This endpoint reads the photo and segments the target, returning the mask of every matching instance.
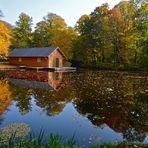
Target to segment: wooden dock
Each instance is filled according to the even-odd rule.
[[[50,67],[52,68],[46,67],[31,67],[23,66],[19,66],[19,69],[34,70],[42,71],[42,70],[54,72],[54,71],[57,72],[75,72],[76,71],[76,67],[64,67],[58,68],[60,67]]]
[[[67,72],[65,71],[69,72],[72,71],[76,71],[76,67],[64,67],[60,68],[56,67],[54,69],[55,71],[59,71],[60,73],[60,71]]]
[[[0,63],[0,70],[12,70],[21,69],[28,70],[32,70],[43,71],[41,70],[46,71],[48,71],[55,72],[53,71],[58,72],[75,72],[76,71],[76,67],[60,67],[62,68],[58,67],[31,67],[25,66],[21,65],[23,66],[9,65],[9,63]]]

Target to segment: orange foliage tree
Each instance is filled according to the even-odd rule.
[[[12,31],[10,26],[5,22],[1,20],[0,21],[0,56],[7,56],[8,54],[10,44],[11,46],[11,41],[10,41],[12,37]]]

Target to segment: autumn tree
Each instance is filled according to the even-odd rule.
[[[89,65],[96,66],[100,63],[104,63],[108,57],[104,57],[108,55],[106,53],[110,51],[108,50],[110,45],[108,41],[109,35],[109,16],[108,18],[109,11],[108,4],[103,4],[102,6],[98,7],[89,15],[85,15],[80,18],[76,25],[76,30],[77,30],[79,35],[78,38],[75,49],[74,53],[74,58],[80,57],[78,60],[85,65]],[[78,54],[81,53],[82,51],[82,54]],[[78,45],[78,49],[77,47]],[[82,56],[83,54],[83,58]]]
[[[88,16],[86,15],[81,17],[79,21],[77,22],[76,31],[77,29],[79,35],[78,38],[76,45],[79,49],[80,51],[75,52],[75,57],[80,56],[76,53],[78,53],[82,52],[81,58],[83,54],[84,56],[83,60],[82,58],[82,63],[84,64],[88,64],[95,67],[101,63],[112,62],[116,62],[118,63],[122,61],[121,52],[123,52],[124,48],[124,39],[123,37],[125,24],[122,16],[119,10],[114,8],[113,10],[109,10],[109,8],[108,4],[103,4],[102,6],[98,7]]]
[[[16,23],[16,26],[13,31],[14,32],[14,36],[12,42],[12,48],[23,48],[32,47],[32,31],[31,33],[32,29],[32,18],[27,15],[28,14],[22,13],[21,13],[19,17],[19,19]]]
[[[127,62],[127,58],[126,54],[127,52],[126,43],[125,39],[126,40],[125,30],[126,26],[125,27],[125,22],[119,9],[117,8],[112,8],[114,9],[110,10],[109,20],[110,28],[109,26],[110,30],[110,39],[109,39],[111,42],[111,46],[112,52],[111,50],[110,60],[109,58],[108,62],[115,63],[120,63]]]
[[[109,9],[108,3],[98,7],[89,15],[85,15],[81,17],[78,21],[76,25],[76,30],[78,35],[77,39],[74,43],[74,52],[73,59],[76,60],[75,63],[80,63],[77,65],[85,66],[96,67],[103,63],[115,64],[120,65],[124,65],[122,66],[134,64],[139,65],[147,65],[147,51],[148,53],[147,46],[147,16],[148,12],[147,5],[148,5],[147,0],[139,0],[135,1],[131,0],[132,1],[122,1],[112,9]]]
[[[74,31],[73,28],[69,28],[71,27],[65,29],[61,29],[55,30],[53,36],[51,38],[51,44],[55,46],[59,46],[68,58],[71,59],[72,57],[73,39],[74,41],[75,36],[76,36]]]
[[[53,13],[48,13],[47,16],[44,17],[43,20],[36,24],[36,25],[33,37],[34,45],[36,47],[42,47],[55,46],[59,46],[63,51],[66,55],[66,56],[70,58],[72,55],[72,40],[75,34],[73,30],[74,29],[69,28],[65,22],[65,20],[60,16]]]
[[[12,31],[12,30],[9,24],[1,20],[0,21],[0,56],[4,56],[4,57],[8,55],[10,44],[11,46]]]

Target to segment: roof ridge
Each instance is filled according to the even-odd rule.
[[[43,48],[41,49],[46,48],[57,48],[59,46],[51,46],[47,47],[34,47],[22,48],[15,48],[12,50],[19,49],[39,49]]]
[[[58,49],[64,57],[66,57],[64,53],[62,51],[58,46],[52,46],[48,47],[42,47],[26,48],[16,48],[12,51],[9,53],[9,57],[45,57],[49,56],[53,51],[54,53],[54,50]]]

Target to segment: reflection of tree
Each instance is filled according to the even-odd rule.
[[[2,114],[7,110],[7,109],[10,104],[11,104],[12,100],[12,95],[10,87],[7,79],[6,78],[2,78],[1,80],[0,78],[0,124],[3,120]]]
[[[143,142],[146,135],[146,134],[144,133],[148,131],[148,101],[147,103],[148,99],[148,95],[145,91],[145,93],[139,93],[139,90],[138,88],[138,92],[135,93],[134,98],[134,103],[133,107],[129,111],[129,125],[130,127],[134,127],[134,129],[132,128],[130,128],[124,131],[123,133],[123,137],[129,141],[138,141]],[[145,90],[143,87],[143,91]],[[140,86],[141,88],[141,85]]]
[[[23,87],[16,85],[11,84],[11,85],[13,92],[13,97],[14,99],[17,103],[17,107],[19,108],[19,112],[22,114],[25,114],[29,112],[30,110],[31,112],[31,104],[30,100],[31,102],[31,97],[30,97],[32,93],[32,89]]]
[[[9,84],[7,79],[1,79],[0,82],[0,115],[4,114],[2,113],[6,111],[7,107],[11,104],[12,100],[12,95]]]
[[[140,106],[137,106],[139,104],[134,104],[137,105],[131,110],[130,111],[130,115],[129,113],[130,118],[129,121],[131,125],[135,125],[134,126],[138,131],[139,128],[144,131],[146,131],[144,130],[148,131],[148,126],[147,128],[148,120],[148,112],[146,111],[146,107],[144,111]],[[142,129],[141,127],[142,125]]]
[[[66,75],[63,79],[63,82],[61,87],[59,91],[58,92],[56,91],[47,91],[39,89],[34,92],[35,94],[36,101],[37,105],[41,107],[42,108],[46,109],[48,115],[54,115],[59,113],[62,112],[63,108],[64,108],[66,103],[72,100],[73,97],[74,99],[74,95],[75,96],[71,86],[69,82],[68,80],[67,82],[67,78],[69,81],[69,76]]]
[[[129,127],[127,130],[123,131],[123,138],[127,140],[133,142],[131,141],[136,141],[143,142],[146,136],[146,134],[135,130],[135,129]]]
[[[0,80],[6,78],[6,72],[4,71],[0,71]]]
[[[66,103],[67,102],[71,101],[71,98],[74,98],[74,94],[71,89],[73,88],[67,83],[66,78],[62,78],[65,79],[62,81],[65,81],[61,84],[61,88],[58,91],[50,90],[50,87],[49,90],[36,88],[31,88],[26,86],[24,87],[20,85],[11,84],[11,86],[13,90],[13,95],[14,99],[17,103],[18,108],[19,106],[19,111],[23,114],[27,113],[27,112],[31,111],[31,94],[36,99],[36,103],[39,107],[44,108],[47,112],[48,115],[54,115],[59,113],[62,112],[63,109]],[[23,76],[24,78],[26,77],[21,74],[23,73],[18,72],[19,76],[19,78]],[[10,76],[14,73],[9,73],[9,77]],[[40,74],[39,76],[41,76]],[[15,77],[17,77],[16,75]],[[19,82],[19,79],[18,80]]]
[[[141,135],[145,136],[145,132],[148,132],[147,120],[148,118],[146,117],[147,113],[147,103],[142,101],[145,98],[138,100],[135,98],[135,94],[140,91],[143,91],[143,94],[146,94],[145,90],[147,89],[148,83],[147,77],[133,76],[131,74],[127,75],[126,73],[122,73],[110,72],[111,73],[103,72],[90,72],[86,73],[82,73],[73,78],[73,85],[77,93],[77,98],[78,98],[75,102],[77,106],[78,111],[84,114],[88,115],[88,120],[89,118],[94,125],[101,126],[104,122],[116,131],[121,132],[128,131],[132,127],[137,135]],[[137,136],[137,141],[139,137]],[[140,142],[140,137],[139,140]]]
[[[66,101],[68,93],[64,91],[60,91],[60,86],[58,85],[65,85],[61,83],[62,81],[62,73],[58,73],[57,78],[58,79],[55,79],[53,78],[54,74],[50,72],[44,71],[40,71],[38,72],[33,70],[29,71],[19,71],[16,70],[12,71],[8,71],[7,73],[10,78],[11,83],[12,81],[13,95],[16,102],[17,100],[17,106],[18,106],[21,113],[24,114],[30,111],[31,109],[31,101],[30,103],[31,98],[30,98],[32,94],[36,99],[36,101],[38,105],[39,106],[46,109],[49,114],[51,114],[48,112],[52,112],[54,113],[62,111],[62,110],[64,107],[64,105],[58,102],[62,100],[62,101]],[[58,90],[59,92],[57,95],[56,91],[50,91],[53,89]],[[58,94],[61,94],[60,98],[59,95]]]
[[[57,92],[55,91],[50,91],[36,90],[35,93],[36,104],[40,107],[45,109],[48,115],[54,115],[59,113],[62,112],[63,109],[66,103],[67,102],[65,98],[64,99],[57,96]],[[63,103],[60,103],[61,102]]]

